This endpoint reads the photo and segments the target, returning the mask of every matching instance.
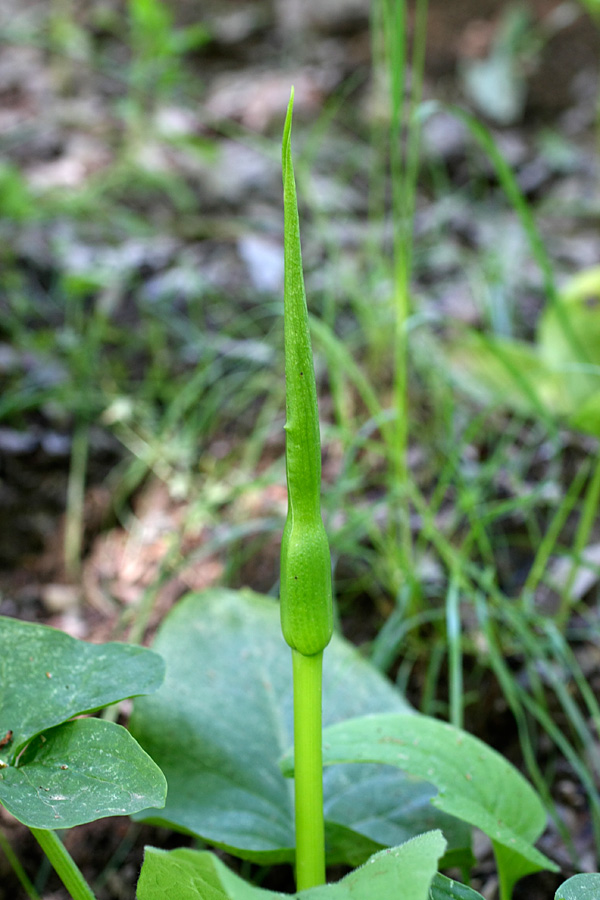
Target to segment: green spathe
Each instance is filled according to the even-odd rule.
[[[331,567],[329,545],[320,510],[321,456],[317,398],[303,276],[298,209],[291,151],[291,136],[293,97],[292,91],[283,134],[282,161],[284,197],[284,313],[286,400],[286,468],[288,491],[288,513],[283,534],[281,552],[281,624],[285,640],[295,651],[308,656],[321,652],[329,643],[333,630]]]
[[[352,872],[338,883],[313,887],[298,894],[288,895],[259,888],[241,879],[212,854],[185,849],[168,852],[147,847],[137,891],[138,900],[162,900],[166,897],[176,896],[178,900],[276,900],[284,897],[311,900],[353,900],[360,897],[370,900],[390,900],[394,898],[406,898],[412,900],[429,900],[429,890],[439,859],[445,850],[445,841],[440,831],[434,831],[419,836],[398,847],[383,851],[370,858],[365,865]]]

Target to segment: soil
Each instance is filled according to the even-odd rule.
[[[178,25],[192,24],[199,15],[214,37],[191,56],[202,85],[200,103],[193,115],[174,105],[161,109],[162,125],[211,140],[221,152],[222,165],[192,163],[175,155],[166,161],[192,177],[202,222],[188,216],[168,239],[142,248],[127,244],[126,276],[158,292],[161,279],[185,249],[222,294],[247,292],[248,277],[257,293],[279,282],[280,189],[278,168],[230,136],[232,125],[276,145],[291,81],[295,83],[298,124],[314,122],[334,94],[353,77],[347,127],[366,134],[376,97],[370,78],[369,0],[249,0],[245,2],[206,0],[202,7],[180,0],[171,5]],[[130,500],[138,528],[134,533],[113,503],[115,474],[128,455],[109,429],[97,422],[92,429],[85,502],[84,558],[80,574],[67,573],[62,556],[72,422],[43,409],[6,418],[0,426],[0,610],[2,614],[50,624],[92,641],[122,638],[126,633],[128,612],[163,571],[169,534],[186,528],[186,504],[156,479],[147,479]],[[0,142],[5,156],[34,186],[79,187],[114,162],[114,103],[120,87],[112,74],[40,49],[39,43],[10,37],[20,25],[39,35],[45,4],[31,0],[4,0],[0,25],[8,34],[0,48]],[[585,197],[597,189],[597,171],[592,162],[599,69],[600,33],[574,3],[530,0],[531,28],[539,40],[534,57],[525,62],[526,101],[518,117],[506,125],[489,122],[503,142],[529,197],[538,199],[547,191]],[[489,57],[509,4],[493,0],[430,0],[425,96],[466,103],[460,73],[470,61]],[[87,877],[98,885],[97,900],[133,900],[144,844],[171,847],[187,842],[183,837],[111,818],[71,830],[65,841]],[[17,223],[0,229],[7,243],[0,253],[19,265],[26,288],[39,298],[78,254],[102,252],[102,229],[60,222],[66,249],[58,256],[47,227]],[[219,582],[228,564],[217,549],[203,552],[215,534],[204,528],[188,532],[182,550],[190,562],[165,579],[143,641],[148,644],[160,619],[183,593]],[[564,273],[598,261],[597,221],[552,223],[547,230]],[[26,828],[1,811],[0,826],[45,900],[64,900],[66,895]],[[111,46],[121,65],[111,23],[124,17],[119,0],[88,0],[73,11],[78,25],[98,47]],[[543,129],[556,129],[581,151],[581,162],[560,178],[539,156],[537,138]],[[575,783],[565,776],[563,786],[580,855],[594,868],[592,828]],[[448,126],[426,134],[432,152],[444,158],[457,179],[463,178],[464,137]],[[236,578],[260,591],[276,582],[277,545],[270,541],[261,550],[261,563],[247,563]],[[15,356],[0,323],[0,376],[24,366],[40,382],[53,376],[34,354]],[[481,737],[515,728],[491,685],[482,685],[486,708],[496,707],[495,725],[488,715],[477,732]],[[514,899],[549,900],[562,878],[543,874],[522,880]],[[253,515],[280,515],[286,491],[269,490],[251,499]],[[482,848],[475,886],[490,900],[496,896],[490,853]],[[25,898],[4,856],[0,852],[0,900]],[[382,616],[346,620],[345,630],[359,644],[367,640]],[[461,284],[436,298],[466,318],[470,315]],[[288,869],[274,871],[264,886],[291,889]],[[210,445],[213,456],[226,455],[233,437],[223,432]],[[561,852],[551,831],[542,848],[551,855]],[[357,225],[366,211],[359,195],[354,207]],[[160,225],[162,211],[152,208],[148,215]],[[124,290],[122,321],[131,315]],[[475,224],[457,222],[457,228],[472,233]],[[230,510],[233,521],[249,509]],[[266,448],[275,459],[282,447]],[[514,733],[504,747],[517,746]]]

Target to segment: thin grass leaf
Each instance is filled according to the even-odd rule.
[[[556,311],[559,322],[572,348],[575,357],[585,362],[590,362],[588,355],[574,331],[557,289],[554,274],[554,268],[532,210],[525,197],[512,170],[489,129],[473,115],[458,106],[446,106],[447,111],[465,124],[472,135],[491,161],[505,195],[517,214],[529,243],[532,254],[542,273],[546,297],[548,301]],[[426,118],[442,107],[434,101],[421,106],[421,115]]]
[[[558,812],[545,775],[539,767],[536,750],[530,737],[530,728],[521,699],[519,688],[513,674],[507,666],[502,652],[499,647],[484,596],[477,592],[474,597],[477,616],[485,638],[491,667],[496,676],[515,719],[521,748],[527,771],[543,801],[554,823],[557,828],[574,864],[577,865],[577,854],[569,831]]]
[[[534,594],[547,568],[550,558],[556,547],[557,542],[569,517],[577,502],[589,470],[587,466],[582,466],[568,488],[553,516],[542,541],[539,545],[532,566],[521,591],[522,603],[531,606]]]
[[[458,582],[454,574],[450,579],[446,599],[446,621],[448,648],[450,711],[449,721],[457,728],[463,728],[463,698],[464,690],[462,666],[462,641]]]
[[[596,461],[592,478],[585,495],[582,511],[575,534],[573,542],[573,562],[564,587],[561,593],[559,610],[557,616],[557,623],[562,629],[566,623],[571,603],[571,594],[583,551],[589,540],[593,526],[597,518],[600,501],[600,454]]]

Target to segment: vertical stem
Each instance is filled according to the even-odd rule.
[[[24,890],[30,900],[40,900],[40,896],[31,882],[19,860],[14,852],[10,843],[3,833],[0,830],[0,846],[20,883]]]
[[[74,900],[96,900],[95,896],[86,881],[80,870],[60,839],[54,831],[44,829],[30,828],[31,832],[38,842],[69,893]]]
[[[596,461],[591,481],[586,493],[581,514],[573,542],[572,563],[566,582],[561,592],[559,608],[555,620],[562,633],[567,625],[572,601],[572,592],[576,576],[580,566],[585,563],[582,559],[582,554],[588,542],[592,529],[597,517],[600,500],[600,454]]]
[[[413,223],[419,162],[420,127],[415,114],[421,99],[423,86],[428,0],[416,0],[412,53],[409,57],[409,33],[408,4],[399,0],[380,0],[381,8],[380,23],[383,28],[383,55],[387,70],[390,109],[389,148],[389,170],[392,194],[391,209],[394,228],[393,261],[394,303],[396,318],[394,340],[394,377],[393,390],[396,419],[392,443],[389,447],[391,467],[398,496],[398,521],[394,524],[392,537],[399,547],[399,569],[402,578],[411,580],[413,552],[408,491],[409,474],[407,461],[408,447],[408,326],[411,309],[410,287],[413,251]],[[410,65],[410,81],[406,69]]]
[[[492,841],[497,865],[499,888],[499,896],[500,900],[511,900],[512,896],[512,891],[515,881],[510,875],[510,872],[501,864],[494,845]]]
[[[296,851],[296,875],[298,892],[325,883],[325,860],[324,837],[322,758],[322,651],[312,656],[305,656],[292,649],[293,671],[295,778]]]
[[[446,601],[446,616],[449,668],[450,716],[450,723],[458,728],[463,728],[463,686],[461,629],[459,595],[459,580],[456,574],[452,573],[450,580]]]
[[[396,426],[390,451],[396,486],[400,491],[400,546],[404,556],[402,568],[406,570],[410,552],[410,529],[408,519],[408,500],[406,494],[406,484],[408,475],[406,462],[408,438],[407,418],[407,321],[409,316],[410,244],[408,237],[412,224],[408,219],[407,198],[408,187],[404,163],[404,148],[407,111],[407,101],[405,88],[407,51],[407,4],[393,0],[383,0],[383,23],[385,31],[385,60],[387,68],[390,109],[389,144],[389,174],[391,179],[392,207],[391,211],[394,229],[393,260],[394,305],[396,314],[394,341],[394,405],[396,412]]]
[[[67,491],[64,547],[65,569],[68,576],[76,576],[79,572],[81,561],[83,541],[83,522],[85,486],[89,445],[89,429],[86,422],[78,422],[75,427],[72,444],[71,459]]]

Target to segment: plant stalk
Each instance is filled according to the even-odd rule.
[[[295,781],[296,861],[296,879],[298,892],[325,883],[325,861],[323,795],[322,732],[322,673],[323,651],[308,657],[292,649],[293,672]]]
[[[14,852],[10,843],[3,833],[0,830],[0,846],[14,872],[25,892],[30,900],[40,900],[40,896],[32,883],[26,873],[18,858]]]
[[[80,571],[83,543],[83,529],[85,486],[89,446],[89,430],[87,422],[81,422],[76,425],[73,437],[71,460],[67,490],[64,548],[65,570],[69,577],[76,577]]]
[[[56,833],[51,830],[31,828],[31,832],[40,845],[73,900],[96,900],[95,896],[77,865]]]

